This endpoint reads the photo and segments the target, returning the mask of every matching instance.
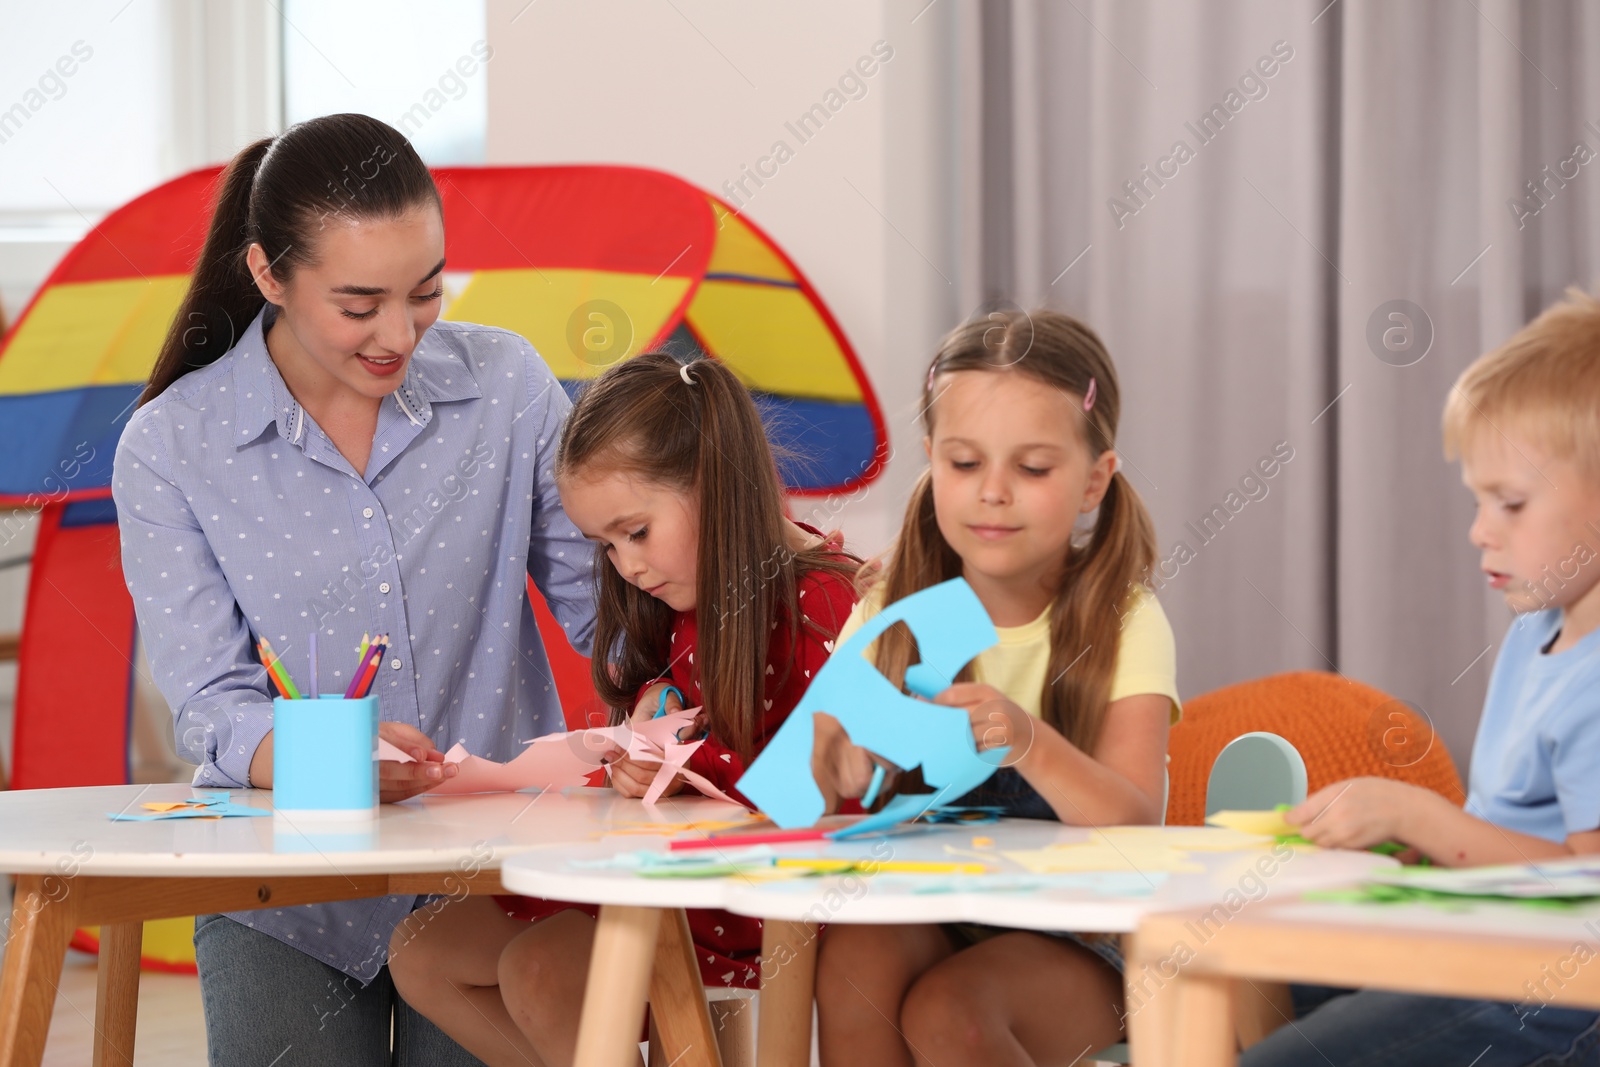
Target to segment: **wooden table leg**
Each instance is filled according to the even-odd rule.
[[[1222,977],[1191,975],[1177,978],[1167,991],[1176,993],[1178,1029],[1170,1036],[1174,1067],[1233,1067],[1238,1063],[1234,1020],[1236,996],[1236,980]]]
[[[94,1067],[133,1067],[143,928],[143,922],[127,922],[101,926],[97,982],[98,986],[95,1017]]]
[[[1238,1000],[1236,1010],[1236,1029],[1240,1049],[1248,1049],[1294,1018],[1294,1008],[1288,984],[1262,980],[1242,982],[1238,988]]]
[[[635,1067],[639,1061],[639,1031],[651,976],[662,913],[660,909],[605,904],[600,909],[581,1014],[575,1061],[576,1067]]]
[[[763,925],[762,972],[758,1017],[758,1065],[805,1065],[811,1062],[812,1020],[818,945],[817,924],[801,921],[766,920]]]
[[[721,1067],[721,1058],[713,1029],[686,914],[682,908],[662,911],[649,991],[652,1019],[660,1036],[662,1051],[667,1062],[678,1067]]]
[[[38,1067],[42,1059],[66,951],[74,925],[72,883],[58,875],[18,875],[3,972],[0,976],[0,1067]]]

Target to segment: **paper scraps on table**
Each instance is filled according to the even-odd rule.
[[[1589,857],[1577,857],[1572,859],[1530,864],[1468,868],[1400,867],[1375,871],[1367,877],[1366,884],[1465,897],[1486,897],[1515,900],[1587,899],[1600,898],[1600,860]]]
[[[130,812],[107,813],[113,821],[155,821],[192,818],[216,819],[233,816],[255,817],[272,815],[270,811],[232,802],[228,792],[204,793],[179,802],[147,802],[139,805],[150,814]]]
[[[1286,822],[1283,808],[1275,810],[1257,811],[1224,810],[1213,813],[1205,818],[1208,825],[1235,830],[1244,833],[1277,837],[1298,836],[1299,828]]]
[[[1145,897],[1154,893],[1168,878],[1167,872],[1153,872],[1142,874],[1123,872],[1096,871],[1046,874],[955,875],[940,877],[896,878],[884,888],[904,887],[914,894],[931,894],[965,892],[994,892],[1027,893],[1053,890],[1086,891],[1099,896],[1118,897]]]
[[[1129,850],[1155,848],[1166,848],[1187,851],[1233,851],[1270,846],[1273,842],[1272,837],[1223,827],[1186,826],[1180,827],[1148,826],[1113,826],[1092,831],[1091,841]]]
[[[1033,873],[1092,872],[1129,872],[1145,875],[1155,872],[1199,872],[1205,869],[1190,856],[1191,851],[1231,851],[1271,845],[1271,839],[1218,828],[1113,827],[1094,831],[1087,842],[1054,845],[1032,850],[1003,851],[1002,855]]]
[[[686,709],[633,725],[593,728],[544,736],[529,742],[522,753],[506,764],[472,755],[459,742],[444,753],[444,762],[456,764],[458,774],[428,791],[434,796],[587,785],[592,773],[623,757],[659,768],[643,801],[651,805],[658,801],[675,776],[680,776],[706,796],[731,803],[739,803],[704,777],[684,766],[704,741],[677,742],[678,731],[692,723],[699,709]],[[375,759],[414,762],[411,755],[380,738]]]
[[[931,824],[952,824],[981,825],[996,822],[1005,814],[1006,809],[1000,806],[978,805],[966,806],[945,805],[926,809],[916,821]]]
[[[662,852],[650,850],[618,853],[604,859],[569,862],[569,866],[582,869],[611,869],[630,870],[642,877],[667,878],[698,878],[734,875],[768,878],[782,878],[827,875],[894,873],[912,875],[978,875],[990,870],[984,863],[902,861],[809,856],[779,855],[768,845],[752,845],[746,847],[690,852]]]
[[[642,877],[665,878],[701,878],[735,876],[764,879],[802,876],[804,872],[778,873],[775,866],[776,854],[768,846],[752,846],[707,853],[688,854],[645,850],[617,853],[601,860],[570,860],[568,866],[579,869],[607,869],[632,871]]]
[[[898,796],[854,828],[853,833],[871,832],[918,815],[932,807],[950,803],[983,782],[1001,763],[1008,750],[977,751],[967,710],[930,703],[974,656],[997,643],[999,637],[981,602],[964,580],[953,578],[886,606],[832,653],[775,735],[741,778],[737,787],[782,829],[811,826],[824,814],[825,802],[811,771],[815,712],[834,716],[854,743],[903,768],[921,768],[923,778],[935,793]],[[903,694],[864,654],[872,643],[895,622],[904,622],[914,635],[921,661],[906,671],[906,686],[923,700]]]

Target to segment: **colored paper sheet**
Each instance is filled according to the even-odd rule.
[[[922,800],[886,806],[879,814],[893,810],[892,822],[914,817],[933,806],[948,804],[984,781],[1003,760],[1005,749],[978,754],[966,710],[920,701],[901,692],[864,656],[869,646],[894,623],[904,621],[916,638],[921,662],[907,672],[907,686],[926,696],[940,692],[971,658],[997,643],[998,636],[979,599],[963,579],[953,579],[886,606],[838,649],[817,673],[789,717],[740,780],[737,787],[782,829],[809,826],[824,814],[825,802],[812,776],[813,713],[824,712],[837,718],[853,742],[904,768],[921,767],[924,779],[936,791]]]
[[[148,813],[127,812],[107,813],[113,821],[159,821],[171,819],[241,817],[253,817],[270,816],[270,811],[232,802],[227,792],[205,793],[182,802],[149,802],[141,805]]]
[[[702,776],[683,766],[704,741],[677,742],[677,734],[694,722],[699,708],[685,709],[633,726],[622,725],[553,734],[535,739],[513,760],[503,763],[472,755],[459,743],[444,754],[444,761],[458,765],[457,774],[429,791],[434,794],[450,795],[586,785],[592,773],[624,755],[638,762],[661,765],[645,801],[654,804],[677,774],[707,796],[732,803],[739,803]],[[414,762],[410,755],[380,737],[375,759]]]
[[[1233,851],[1271,846],[1273,837],[1221,827],[1118,826],[1095,830],[1091,836],[1091,841],[1129,851],[1166,848],[1184,851]]]
[[[1207,817],[1206,821],[1208,825],[1227,828],[1245,833],[1275,837],[1297,835],[1299,828],[1286,822],[1281,810],[1266,811],[1218,811]]]
[[[1186,851],[1169,848],[1122,848],[1101,841],[1081,844],[1052,846],[1034,850],[1004,851],[1002,855],[1032,873],[1041,874],[1072,872],[1130,872],[1140,874],[1155,872],[1199,872],[1205,868],[1190,859]]]
[[[1137,873],[1095,871],[1070,873],[925,876],[906,876],[882,875],[876,884],[895,888],[904,887],[914,894],[933,894],[959,892],[1010,893],[1029,893],[1053,890],[1084,891],[1107,897],[1147,897],[1163,884],[1168,876],[1167,872]],[[894,879],[886,883],[882,879]]]
[[[1581,857],[1576,859],[1521,865],[1505,865],[1473,868],[1403,867],[1377,871],[1368,876],[1367,883],[1438,894],[1513,899],[1575,899],[1600,897],[1600,860]]]

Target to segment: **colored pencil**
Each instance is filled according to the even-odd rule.
[[[381,638],[374,646],[370,662],[362,677],[357,690],[357,698],[364,698],[369,695],[372,684],[381,661],[387,651],[388,643],[387,638]]]
[[[677,851],[750,845],[791,843],[826,839],[826,831],[810,828],[762,832],[741,832],[713,834],[705,838],[674,840],[669,842],[669,850]]]
[[[273,677],[285,697],[289,699],[300,699],[300,695],[291,677],[267,639],[263,637],[259,639],[258,648],[264,666]]]
[[[350,685],[345,694],[345,699],[358,699],[366,695],[363,689],[370,684],[387,646],[386,635],[378,635],[372,642]]]

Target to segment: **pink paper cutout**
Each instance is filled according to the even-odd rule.
[[[531,741],[520,755],[505,764],[472,755],[458,742],[444,754],[444,762],[457,764],[458,774],[428,792],[449,795],[585,785],[595,770],[603,768],[609,777],[611,763],[624,756],[644,764],[659,764],[659,769],[643,801],[654,805],[678,774],[706,796],[732,803],[739,803],[704,777],[685,768],[687,762],[704,739],[679,744],[677,734],[695,721],[699,708],[682,710],[632,726],[625,724],[548,735]],[[409,754],[380,737],[375,758],[405,763],[416,762]]]

